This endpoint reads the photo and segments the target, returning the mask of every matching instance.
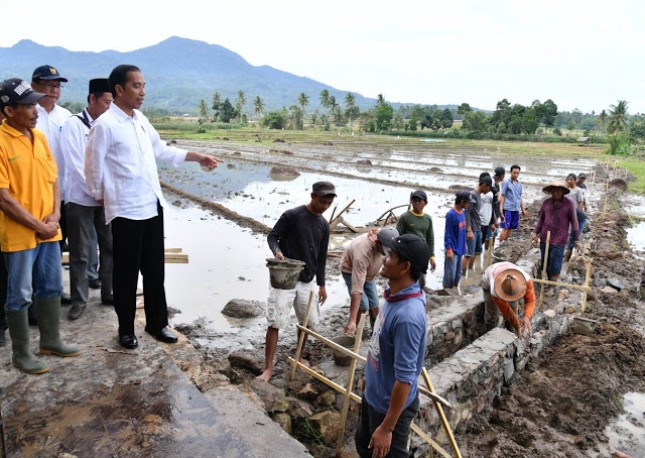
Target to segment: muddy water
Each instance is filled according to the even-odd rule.
[[[623,404],[625,412],[607,426],[604,431],[608,438],[608,446],[610,450],[618,450],[631,455],[634,457],[645,456],[645,393],[630,392],[625,394],[623,398]]]

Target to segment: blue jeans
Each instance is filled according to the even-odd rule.
[[[576,208],[576,213],[579,225],[578,238],[580,240],[582,240],[582,234],[585,227],[588,221],[588,216],[582,211]],[[574,246],[573,232],[571,230],[569,239],[568,250],[572,250]]]
[[[32,302],[32,296],[43,298],[50,298],[60,296],[63,289],[60,243],[56,242],[45,242],[38,244],[34,249],[3,253],[8,273],[7,290],[7,301],[5,307],[7,311],[19,311],[29,306]]]
[[[445,256],[444,266],[443,287],[447,289],[452,288],[458,286],[459,282],[461,278],[462,270],[461,263],[462,265],[462,255],[453,254],[452,260]]]
[[[365,311],[374,309],[379,307],[379,300],[375,280],[365,282],[361,299],[360,306],[360,310]],[[342,272],[343,279],[344,279],[351,298],[352,282],[352,277],[350,273]]]

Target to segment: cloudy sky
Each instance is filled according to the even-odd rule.
[[[542,101],[551,98],[561,110],[579,109],[585,112],[604,110],[619,100],[628,100],[630,113],[645,112],[645,2],[637,0],[587,1],[569,0],[461,0],[449,1],[415,0],[388,1],[374,0],[271,0],[207,1],[184,0],[172,3],[147,0],[130,1],[114,0],[104,3],[106,11],[99,11],[99,3],[76,0],[51,2],[36,1],[22,5],[21,20],[5,20],[0,30],[0,47],[9,47],[25,37],[46,46],[59,46],[76,51],[131,50],[151,46],[173,35],[220,45],[239,54],[253,65],[268,65],[301,76],[306,76],[341,90],[357,92],[370,98],[382,93],[388,101],[430,104],[458,104],[466,101],[477,108],[492,109],[501,98],[526,105],[537,99]],[[6,13],[9,0],[0,0]]]

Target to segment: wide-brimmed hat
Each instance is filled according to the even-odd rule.
[[[569,194],[570,190],[567,185],[563,182],[559,181],[554,181],[548,185],[543,188],[543,192],[549,194],[550,194],[555,190],[559,188],[561,188],[564,194]]]
[[[495,295],[505,301],[510,302],[517,301],[525,295],[527,287],[527,282],[525,276],[519,269],[513,268],[502,270],[496,277],[494,283],[494,287]]]

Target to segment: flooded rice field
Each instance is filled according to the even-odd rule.
[[[272,147],[198,142],[180,142],[179,147],[213,153],[225,160],[214,172],[205,172],[189,162],[178,168],[160,163],[160,178],[174,187],[218,204],[272,228],[283,211],[308,202],[312,183],[321,180],[333,181],[339,194],[332,208],[324,216],[329,217],[354,201],[343,217],[352,225],[358,227],[371,225],[389,209],[407,204],[411,190],[419,188],[427,190],[429,202],[424,210],[433,218],[437,269],[426,277],[429,288],[440,289],[443,275],[443,237],[446,212],[452,207],[455,189],[473,189],[480,173],[501,165],[508,169],[514,163],[521,164],[526,202],[543,197],[541,188],[550,181],[564,178],[570,171],[591,173],[595,164],[593,160],[578,157],[547,160],[541,157],[515,157],[494,151],[471,149],[454,151],[446,141],[445,149],[435,150],[434,143],[407,144],[402,147],[359,144],[309,145],[278,144]],[[197,208],[175,197],[168,197],[177,204],[166,212],[166,247],[178,246],[190,255],[190,265],[167,265],[167,291],[170,305],[182,312],[174,317],[173,323],[190,323],[201,316],[214,333],[240,334],[240,324],[220,314],[227,301],[236,298],[265,301],[268,291],[268,272],[264,261],[270,254],[265,235],[241,228],[234,223]],[[325,308],[336,309],[348,306],[348,294],[338,270],[339,256],[328,259],[328,300]],[[332,234],[330,250],[345,246],[354,236]],[[271,173],[275,166],[290,167],[298,172],[287,178]],[[253,328],[264,329],[264,318],[244,322],[244,335]],[[248,346],[247,340],[240,336],[240,345]],[[396,213],[401,214],[406,208],[399,208]]]

